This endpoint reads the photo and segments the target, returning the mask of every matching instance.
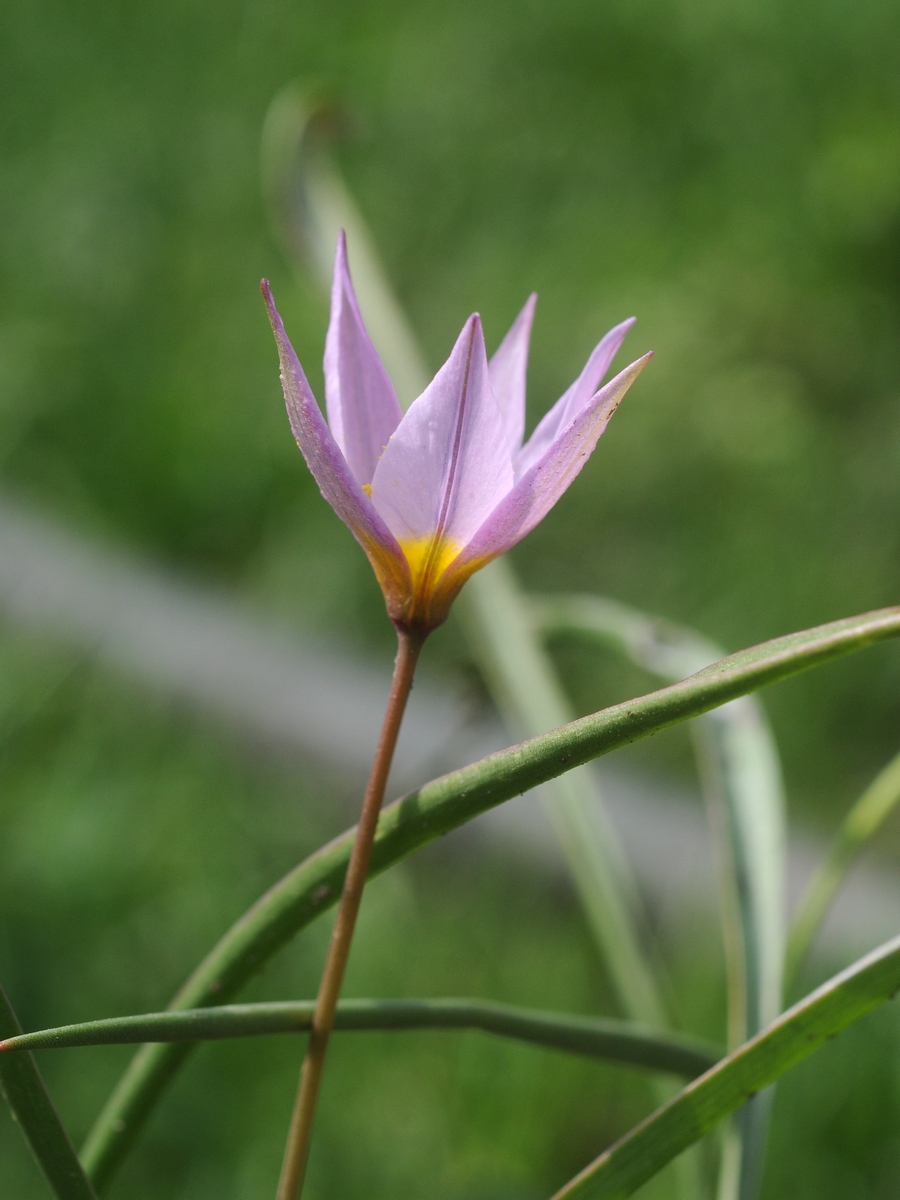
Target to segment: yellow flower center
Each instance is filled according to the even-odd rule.
[[[414,539],[401,539],[400,544],[409,566],[415,592],[423,587],[427,592],[436,583],[463,549],[463,543],[455,539],[443,538],[437,542],[433,536]]]

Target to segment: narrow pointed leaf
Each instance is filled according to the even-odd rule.
[[[334,1027],[338,1031],[401,1031],[423,1029],[473,1029],[572,1053],[694,1078],[722,1057],[716,1047],[699,1039],[665,1033],[627,1022],[586,1018],[486,1001],[453,998],[429,1000],[341,1000]],[[315,1005],[313,1001],[233,1005],[176,1012],[163,1012],[96,1021],[19,1035],[0,1043],[0,1056],[13,1051],[149,1042],[186,1042],[303,1032],[310,1028]]]
[[[705,1135],[723,1119],[835,1035],[893,996],[900,986],[900,937],[861,959],[798,1003],[760,1034],[728,1056],[609,1149],[556,1194],[552,1200],[624,1200],[677,1155]]]
[[[813,939],[853,861],[900,802],[900,753],[881,771],[859,798],[847,816],[827,855],[810,880],[797,906],[789,938],[787,971],[789,978],[795,976]]]
[[[720,704],[844,655],[900,635],[900,608],[889,608],[856,616],[770,641],[730,656],[683,681],[584,718],[440,778],[387,807],[380,818],[369,874],[377,875],[412,852],[506,800],[601,755],[711,710]],[[355,831],[349,829],[281,879],[229,930],[183,986],[169,1007],[179,1010],[228,1001],[294,934],[337,901]],[[86,1168],[99,1187],[109,1180],[153,1106],[189,1051],[189,1046],[144,1046],[130,1065],[97,1121],[83,1152]]]

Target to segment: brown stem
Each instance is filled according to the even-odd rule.
[[[391,764],[416,665],[424,640],[422,635],[398,631],[398,649],[390,692],[379,742],[375,753],[319,990],[307,1049],[302,1068],[277,1194],[277,1200],[297,1200],[303,1183],[314,1117],[328,1045],[368,870],[376,830]]]

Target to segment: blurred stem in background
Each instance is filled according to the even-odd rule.
[[[784,935],[782,925],[785,832],[778,755],[759,706],[750,700],[726,717],[712,714],[696,738],[700,770],[717,847],[729,988],[729,1042],[734,1047],[780,1012]],[[365,223],[332,162],[326,142],[335,113],[315,104],[298,85],[289,85],[273,101],[266,120],[262,149],[263,184],[274,231],[295,270],[312,265],[325,289],[329,284],[333,247],[342,228],[353,246],[354,277],[372,334],[404,405],[425,389],[429,377],[415,339],[392,292]],[[609,819],[591,768],[582,766],[543,788],[544,806],[567,859],[581,902],[625,1015],[662,1028],[670,1023],[641,928],[640,902],[630,866]],[[470,580],[459,601],[459,612],[475,656],[501,714],[515,736],[528,737],[566,723],[574,715],[507,560],[497,560]],[[758,1190],[770,1109],[767,1095],[746,1108],[738,1135],[729,1137],[722,1160],[718,1200],[752,1200]],[[665,664],[651,655],[639,664],[666,678],[681,678],[721,656],[718,649],[692,633],[680,631],[668,644]],[[692,1199],[700,1193],[699,1169],[693,1155],[677,1163],[679,1192]],[[633,644],[637,624],[648,619],[620,608],[617,619],[633,625],[622,645]],[[603,600],[587,625],[596,634],[602,627]],[[671,1090],[658,1083],[658,1100],[665,1101]]]
[[[786,960],[786,987],[789,992],[796,983],[797,976],[816,933],[854,860],[900,802],[900,753],[883,768],[856,802],[845,819],[827,855],[810,880],[797,906],[790,931]]]
[[[734,1049],[775,1020],[781,1010],[784,951],[784,910],[786,835],[785,808],[777,748],[760,701],[751,695],[718,708],[690,724],[716,856],[727,980],[729,1048]],[[724,657],[721,648],[689,629],[647,615],[612,600],[592,596],[545,597],[529,602],[536,627],[546,636],[570,635],[586,638],[615,651],[639,667],[664,680],[676,682]],[[750,1200],[759,1190],[772,1098],[768,1091],[751,1099],[725,1134],[717,1200]]]

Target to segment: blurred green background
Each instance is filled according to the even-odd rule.
[[[316,388],[328,312],[313,276],[298,285],[269,233],[259,185],[259,133],[273,94],[297,77],[338,98],[349,113],[339,159],[432,365],[441,363],[468,312],[478,307],[494,346],[531,289],[540,293],[529,380],[531,422],[567,387],[600,333],[635,312],[628,352],[658,352],[575,486],[513,557],[529,587],[600,591],[694,626],[729,648],[897,600],[900,571],[900,9],[881,0],[528,2],[163,2],[152,6],[8,0],[0,13],[0,458],[3,486],[69,524],[239,594],[260,611],[387,658],[392,638],[364,556],[317,495],[288,434],[257,280],[267,274]],[[262,888],[341,824],[331,778],[277,759],[50,639],[0,631],[1,976],[27,1027],[160,1006],[208,945]],[[623,1072],[459,1034],[341,1040],[334,1055],[308,1191],[316,1197],[541,1198],[648,1107],[647,1084]],[[569,890],[489,852],[432,851],[372,887],[349,986],[353,994],[476,994],[580,1011],[611,1011],[609,992]],[[300,1047],[272,1040],[202,1050],[172,1092],[116,1190],[137,1200],[257,1197],[272,1192]],[[791,1076],[781,1090],[765,1191],[768,1197],[893,1197],[900,1186],[900,1032],[889,1012],[852,1031]],[[883,647],[774,690],[766,698],[783,753],[793,815],[827,829],[898,744],[900,649]],[[700,1033],[723,1035],[716,935],[698,916],[666,949],[683,1023]],[[74,1134],[82,1135],[128,1052],[46,1054],[41,1060]],[[559,656],[580,707],[596,707],[643,683],[564,645]],[[307,932],[251,994],[311,994],[328,933]],[[45,1194],[10,1121],[0,1122],[0,1192],[19,1198]],[[465,646],[452,624],[433,639],[432,669],[465,665]],[[645,762],[676,777],[688,768],[682,739],[646,748]]]

